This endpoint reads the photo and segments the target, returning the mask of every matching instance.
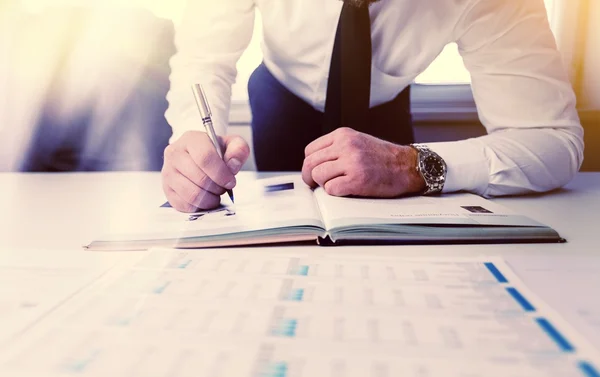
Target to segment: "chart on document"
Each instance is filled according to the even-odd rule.
[[[597,352],[565,322],[535,297],[500,259],[458,258],[366,258],[332,252],[298,253],[216,251],[210,250],[155,250],[129,265],[114,269],[84,293],[68,303],[21,339],[2,362],[11,376],[44,374],[51,376],[187,376],[310,377],[395,376],[418,377],[441,376],[458,377],[499,376],[527,377],[546,376],[599,377]]]

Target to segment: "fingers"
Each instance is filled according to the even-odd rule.
[[[321,185],[317,179],[315,178],[314,171],[317,167],[324,163],[332,161],[336,161],[339,157],[339,153],[337,149],[331,146],[323,149],[318,150],[311,154],[306,157],[303,163],[302,172],[302,177],[305,183],[310,186],[314,188],[317,184]]]
[[[245,140],[238,136],[234,135],[228,135],[223,138],[223,142],[225,146],[224,160],[227,166],[230,170],[233,175],[237,174],[250,155],[250,149],[248,145]]]
[[[326,148],[332,145],[334,141],[334,136],[332,132],[328,134],[323,136],[313,141],[305,147],[305,157],[307,157],[318,151]]]
[[[347,144],[356,137],[359,133],[353,129],[342,127],[310,143],[305,149],[305,158],[302,170],[302,178],[307,185],[314,187],[318,184],[313,172],[317,166],[329,161],[335,161],[345,156],[341,155],[345,153]],[[328,173],[319,172],[319,179],[329,179],[335,176],[322,178],[321,174],[327,174]],[[335,171],[336,176],[343,173]],[[329,168],[323,171],[329,171]]]
[[[320,150],[324,149],[333,145],[336,140],[339,141],[348,140],[354,137],[359,133],[351,128],[345,127],[341,127],[330,133],[319,138],[308,144],[305,150],[305,155],[306,157]]]
[[[344,165],[339,161],[327,161],[315,167],[312,172],[312,178],[318,186],[324,187],[329,181],[341,176],[344,176],[346,172]]]
[[[198,168],[202,170],[211,180],[219,186],[228,189],[232,189],[236,183],[235,177],[218,154],[210,138],[205,133],[195,132],[192,137],[188,138],[183,146],[184,151],[188,153]]]
[[[224,158],[220,157],[211,140],[206,133],[197,131],[188,131],[172,144],[165,149],[165,160],[162,172],[163,182],[163,190],[172,206],[178,210],[185,212],[191,212],[199,209],[210,209],[219,205],[221,195],[228,189],[232,189],[236,183],[235,176],[249,156],[250,152],[248,144],[239,136],[227,136],[219,140],[225,148]]]
[[[163,189],[171,205],[176,209],[183,212],[193,212],[199,209],[209,209],[214,208],[220,204],[220,196],[210,192],[198,186],[179,172],[174,169],[163,169]]]
[[[355,195],[352,179],[351,177],[342,175],[327,181],[323,187],[324,189],[329,195],[342,197],[343,196]]]
[[[196,208],[195,206],[191,205],[183,200],[178,194],[165,183],[163,183],[163,190],[170,205],[177,210],[181,212],[187,213],[191,213],[195,212]]]
[[[194,183],[198,187],[217,195],[222,195],[226,190],[215,183],[197,166],[190,156],[190,155],[184,152],[175,152],[173,157],[172,166],[175,170]]]
[[[169,201],[174,208],[183,212],[192,212],[198,209],[212,209],[220,204],[220,195],[224,193],[225,189],[216,183],[205,171],[211,169],[203,169],[193,157],[202,158],[206,162],[210,163],[210,156],[214,153],[226,172],[231,175],[224,163],[218,156],[212,143],[205,133],[197,132],[188,132],[175,142],[166,148],[164,156],[165,160],[162,171],[163,190]],[[189,154],[188,150],[194,150],[193,154]]]

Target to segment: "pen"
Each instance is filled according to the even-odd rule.
[[[213,144],[220,158],[224,160],[224,155],[222,150],[218,139],[213,126],[211,117],[212,113],[204,92],[203,87],[199,84],[192,85],[192,89],[196,103],[202,119],[203,124],[207,133]],[[227,192],[233,204],[234,200],[233,190],[229,189]]]

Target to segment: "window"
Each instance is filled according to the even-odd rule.
[[[440,55],[430,66],[426,71],[416,78],[415,82],[421,84],[466,84],[470,83],[470,75],[463,63],[456,44],[449,44]],[[550,21],[554,19],[555,0],[544,0]]]

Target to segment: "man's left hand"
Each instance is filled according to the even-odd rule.
[[[354,130],[349,128],[340,128],[310,143],[305,150],[305,158],[302,171],[302,176],[305,183],[312,187],[322,186],[328,194],[336,196],[356,196],[390,198],[425,191],[425,182],[416,169],[417,163],[417,151],[409,146],[397,145]]]

